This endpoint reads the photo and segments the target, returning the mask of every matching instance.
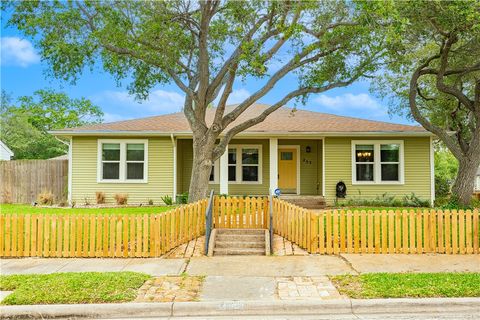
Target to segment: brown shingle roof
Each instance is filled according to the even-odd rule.
[[[286,107],[282,107],[270,115],[262,122],[246,130],[246,132],[253,133],[266,133],[273,132],[294,133],[318,133],[340,132],[344,133],[351,132],[426,132],[422,127],[361,119],[297,109],[295,111],[291,108]],[[183,112],[177,113],[123,121],[90,125],[69,129],[62,129],[63,132],[81,133],[94,132],[102,133],[140,131],[164,133],[190,133],[191,131]],[[269,105],[257,104],[248,108],[232,125],[237,124],[260,114]],[[214,115],[215,109],[212,108],[207,111],[207,123],[211,123]],[[227,107],[226,113],[230,112],[236,105]]]

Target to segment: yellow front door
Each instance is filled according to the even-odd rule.
[[[282,148],[278,150],[278,185],[282,193],[297,193],[297,150],[295,149]]]

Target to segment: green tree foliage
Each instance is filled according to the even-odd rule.
[[[435,159],[435,193],[437,197],[444,197],[448,195],[455,180],[457,174],[458,168],[458,161],[449,150],[439,143],[435,148],[434,161]]]
[[[476,171],[480,163],[480,1],[419,1],[401,2],[389,0],[378,2],[366,2],[363,6],[366,10],[377,17],[386,33],[388,54],[386,61],[386,68],[379,78],[376,88],[385,96],[393,98],[393,112],[409,115],[425,128],[435,134],[451,152],[458,161],[459,169],[452,191],[463,205],[470,203]]]
[[[185,93],[183,110],[193,133],[193,171],[189,194],[190,201],[207,196],[208,180],[213,162],[223,154],[230,140],[237,134],[261,122],[270,114],[293,99],[303,99],[307,94],[324,92],[334,88],[347,86],[358,79],[371,74],[383,49],[382,38],[372,27],[374,21],[350,1],[201,1],[177,0],[170,1],[12,1],[4,5],[14,7],[9,23],[34,41],[53,76],[74,82],[80,77],[84,69],[99,64],[117,80],[132,79],[128,89],[139,98],[146,98],[151,88],[159,84],[173,83]],[[264,97],[283,79],[288,76],[298,81],[291,81],[290,90],[259,115],[241,122],[235,121],[253,104]],[[235,83],[247,78],[258,80],[256,91],[228,113],[224,111]],[[206,109],[215,101],[216,110],[213,123],[206,124]]]
[[[1,140],[8,145],[15,155],[15,159],[45,159],[65,154],[67,150],[67,146],[48,133],[49,130],[60,129],[68,127],[75,127],[91,123],[97,123],[102,121],[103,113],[98,106],[93,105],[91,101],[83,98],[77,99],[69,98],[65,93],[58,93],[51,90],[38,90],[31,96],[23,96],[18,98],[15,104],[4,91],[2,94],[0,114]]]

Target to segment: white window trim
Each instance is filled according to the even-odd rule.
[[[405,184],[404,173],[404,140],[352,140],[351,143],[352,176],[352,185],[401,185]],[[399,144],[400,148],[399,153],[399,181],[381,181],[381,169],[380,146],[383,144]],[[374,181],[356,181],[356,145],[364,145],[374,145],[374,162],[372,163],[374,167]]]
[[[148,139],[98,139],[97,160],[97,183],[148,183]],[[144,154],[144,179],[126,179],[126,144],[136,144],[142,143],[145,145]],[[120,144],[120,172],[119,179],[103,179],[102,150],[102,143],[115,143]]]
[[[214,171],[214,179],[213,181],[209,181],[209,184],[219,184],[220,168],[220,162],[218,158],[214,163],[214,167],[213,165]]]
[[[228,176],[227,177],[228,184],[263,184],[263,156],[262,145],[238,144],[228,145],[226,152],[227,154],[229,149],[235,148],[237,153],[236,174],[236,181],[228,181]],[[259,156],[258,171],[259,169],[258,176],[258,181],[242,181],[242,148],[254,148],[258,149]],[[227,168],[229,166],[227,161]],[[228,175],[228,169],[226,174]],[[228,162],[228,157],[227,160]]]

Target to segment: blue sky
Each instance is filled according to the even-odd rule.
[[[64,91],[71,97],[85,97],[91,100],[101,108],[105,114],[104,119],[107,122],[175,112],[179,111],[183,103],[183,93],[173,85],[158,86],[153,89],[148,100],[140,103],[127,93],[127,81],[118,87],[112,76],[102,71],[100,65],[91,72],[86,70],[75,85],[45,76],[49,66],[42,62],[37,52],[29,40],[24,38],[16,29],[5,27],[5,15],[3,15],[1,34],[1,88],[14,97],[29,95],[39,89],[51,88],[57,91]],[[334,89],[325,93],[310,96],[305,105],[295,104],[298,108],[327,113],[400,123],[410,123],[406,118],[389,115],[386,101],[382,101],[372,95],[369,91],[369,83],[363,80],[345,88]],[[252,79],[245,81],[238,81],[228,103],[239,103],[255,90],[257,82]],[[271,93],[258,102],[269,104],[274,103],[292,88],[291,83],[296,80],[291,77],[278,84]]]

